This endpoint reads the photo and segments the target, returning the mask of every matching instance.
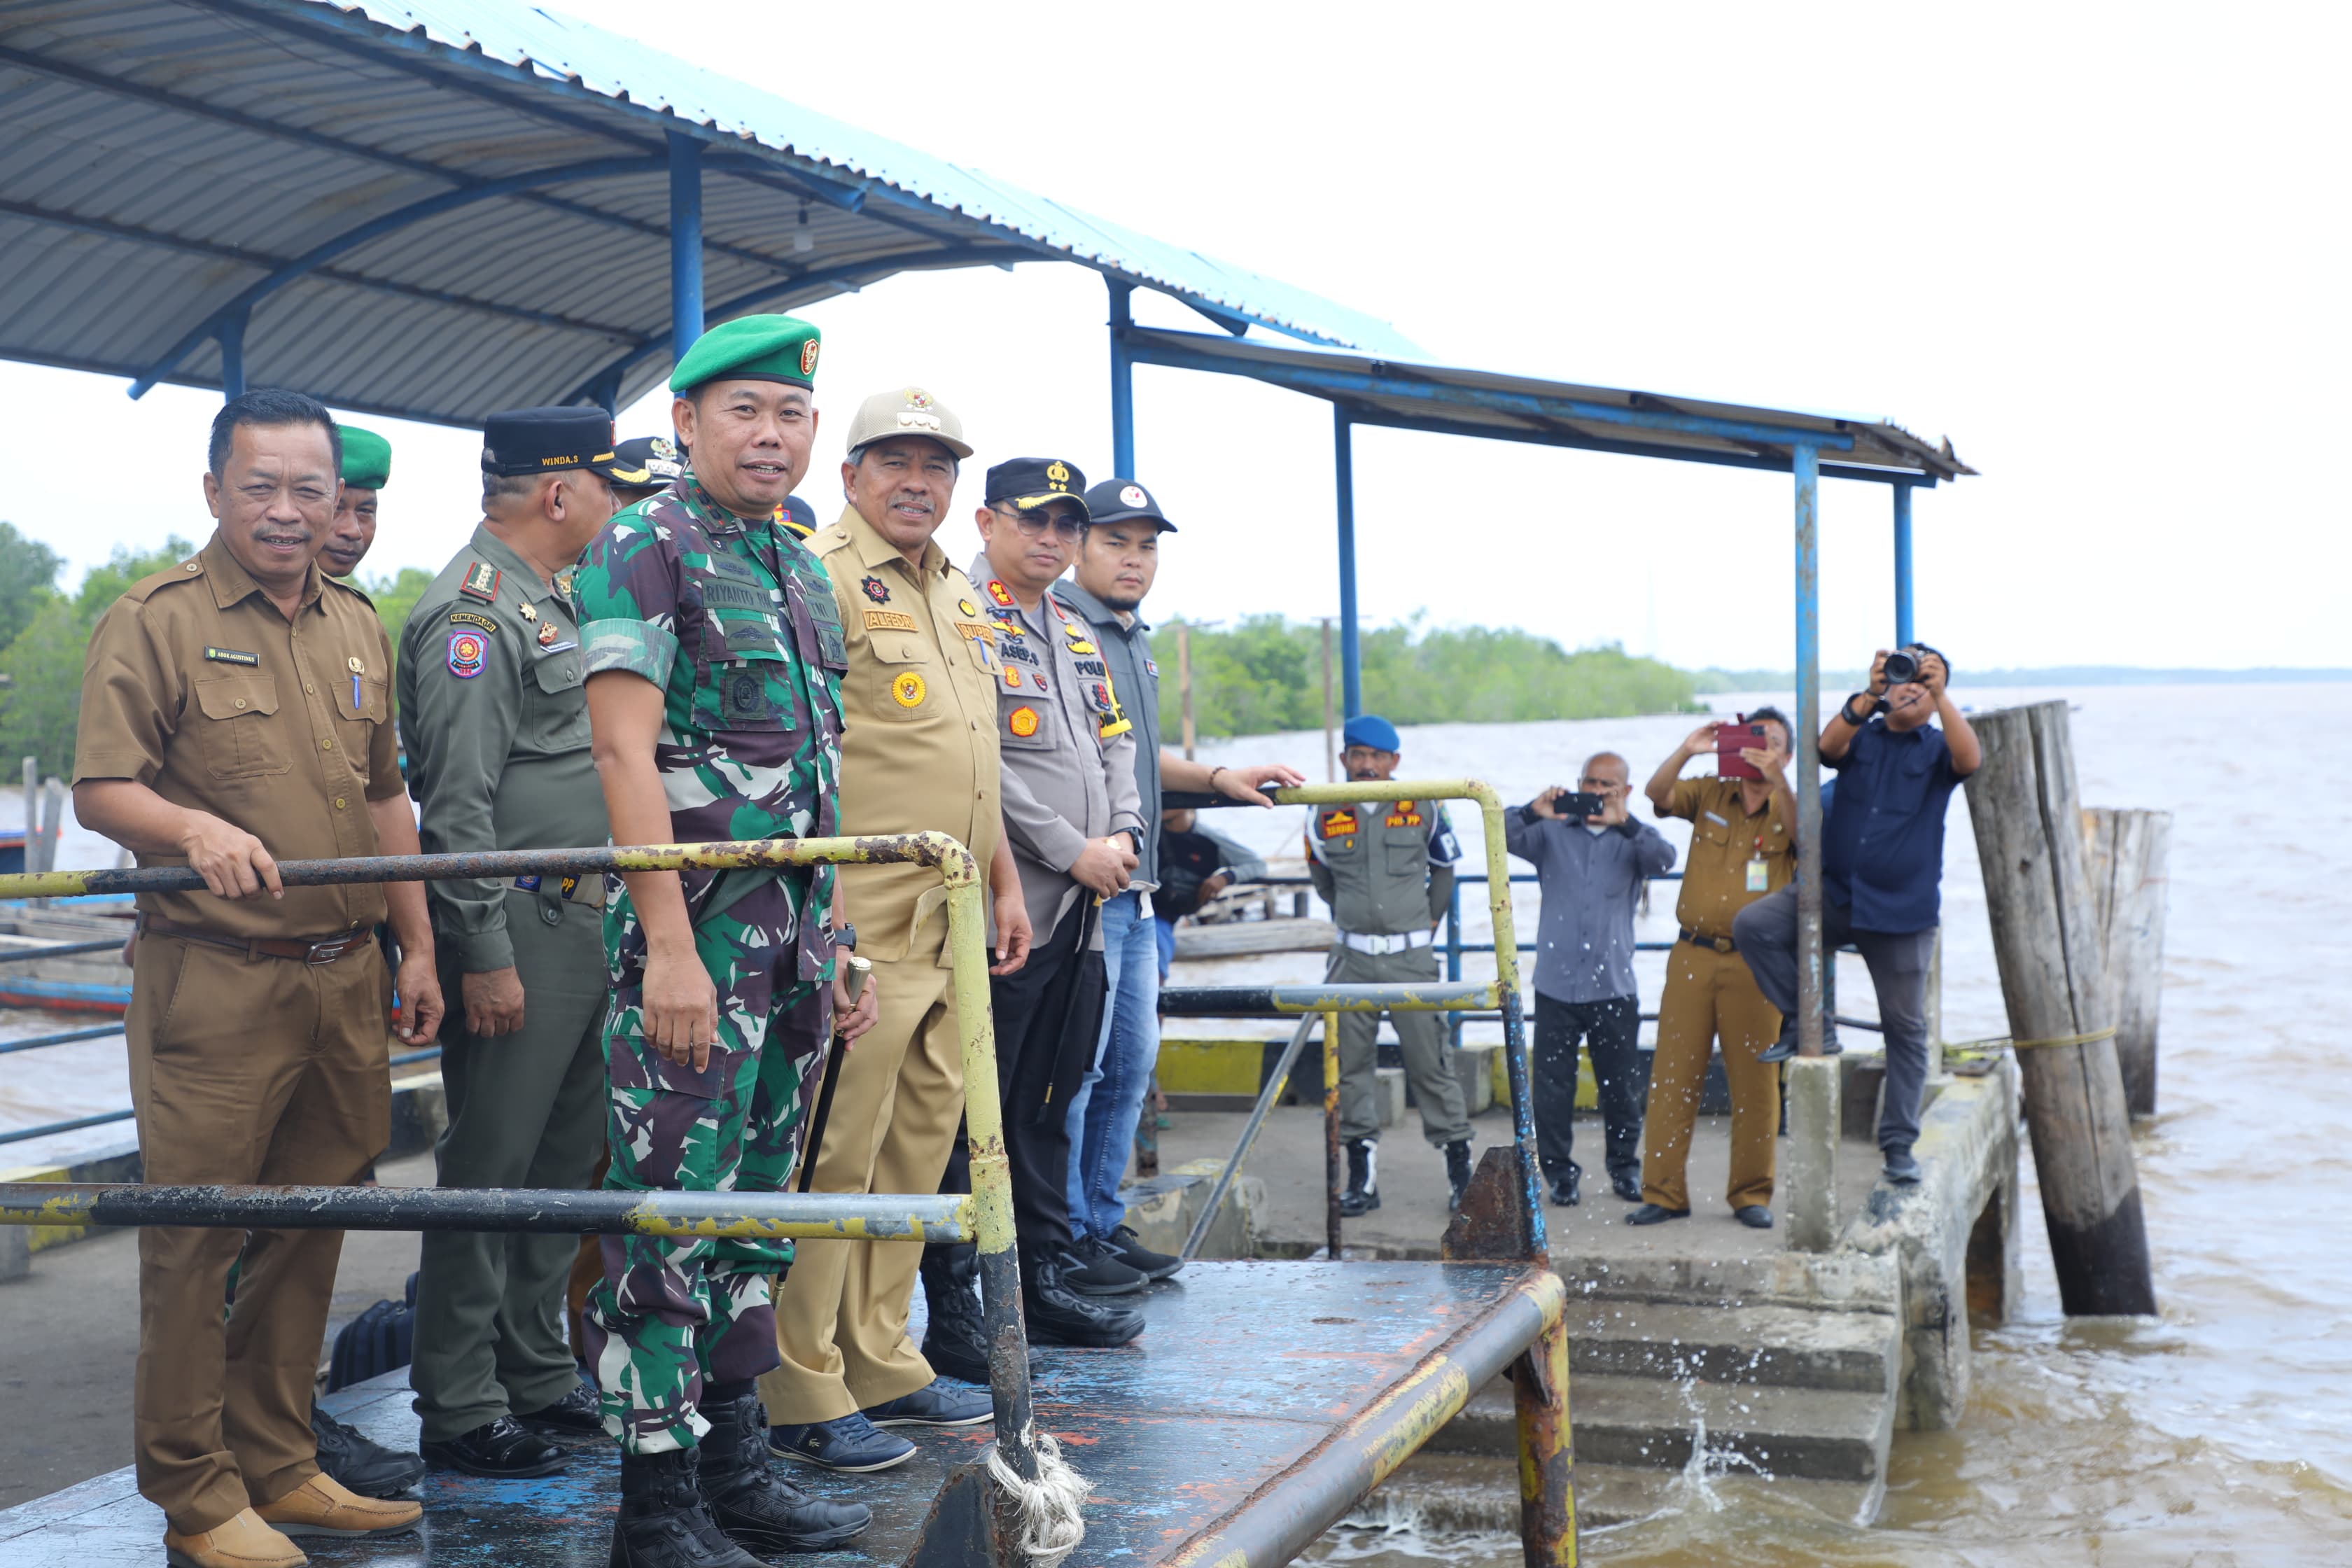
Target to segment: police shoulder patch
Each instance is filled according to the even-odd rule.
[[[449,633],[446,660],[449,670],[459,679],[471,679],[478,676],[484,666],[488,644],[483,633],[470,628],[459,628]]]

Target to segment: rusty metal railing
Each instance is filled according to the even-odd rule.
[[[997,1451],[1022,1482],[1035,1482],[1039,1472],[991,1011],[982,871],[966,847],[945,833],[366,858],[279,863],[284,886],[310,886],[699,868],[748,868],[891,862],[936,867],[946,886],[950,953],[960,1019],[972,1191],[969,1195],[761,1193],[627,1193],[364,1188],[169,1187],[110,1184],[0,1184],[0,1224],[39,1226],[94,1224],[408,1230],[439,1228],[859,1239],[897,1242],[976,1240],[979,1248]],[[0,874],[0,899],[202,890],[202,877],[185,867]]]

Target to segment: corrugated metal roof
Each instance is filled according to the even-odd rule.
[[[1354,422],[1667,458],[1787,470],[1793,445],[1815,445],[1823,474],[1833,477],[1937,482],[1977,473],[1958,458],[1948,439],[1934,445],[1889,422],[1544,380],[1465,368],[1408,363],[1209,335],[1129,327],[1120,336],[1136,362],[1246,376],[1332,402]]]
[[[465,424],[499,406],[577,396],[615,378],[624,401],[659,383],[668,363],[667,132],[687,132],[705,142],[705,295],[709,321],[753,309],[791,309],[909,270],[1065,258],[1174,296],[1220,320],[1408,358],[1418,352],[1384,323],[1309,293],[1076,211],[560,16],[501,0],[12,0],[0,9],[0,356],[216,386],[221,354],[205,330],[242,298],[282,275],[252,309],[244,343],[247,381],[301,386],[341,406]]]

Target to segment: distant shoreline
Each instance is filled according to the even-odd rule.
[[[2151,668],[2113,666],[2084,666],[1979,670],[1963,668],[1958,672],[1961,680],[1971,687],[2133,686],[2190,684],[2352,683],[2352,668],[2265,667],[2239,669],[2204,668]],[[1794,671],[1705,669],[1695,672],[1696,688],[1700,694],[1790,689],[1795,686]],[[1859,688],[1866,678],[1864,670],[1822,671],[1822,687]]]

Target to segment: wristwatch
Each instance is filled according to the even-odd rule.
[[[858,940],[856,926],[851,922],[844,922],[833,934],[837,948],[855,952]]]
[[[1867,690],[1853,694],[1870,699],[1871,705],[1864,719],[1858,721],[1852,716],[1851,708],[1853,699],[1851,695],[1841,705],[1839,717],[1851,727],[1858,729],[1866,725],[1870,717],[1879,710],[1879,700],[1871,699]]]

